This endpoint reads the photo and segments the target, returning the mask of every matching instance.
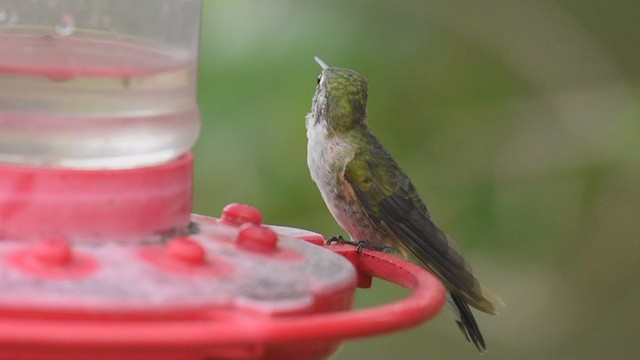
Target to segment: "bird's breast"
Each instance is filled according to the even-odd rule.
[[[321,129],[311,129],[308,133],[307,160],[312,178],[319,186],[335,186],[335,176],[344,171],[346,165],[353,155],[353,148],[348,141],[333,136],[329,136]]]
[[[364,209],[356,197],[350,185],[344,178],[344,168],[352,160],[357,147],[347,139],[335,135],[330,136],[317,125],[308,129],[307,133],[308,139],[307,159],[312,179],[316,184],[328,208],[341,227],[347,231],[353,240],[365,240],[378,244],[377,238],[378,236]]]

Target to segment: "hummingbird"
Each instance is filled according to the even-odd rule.
[[[443,232],[434,222],[426,206],[409,178],[374,134],[368,129],[367,118],[368,83],[364,76],[352,69],[332,67],[316,57],[316,62],[322,67],[313,99],[311,112],[306,116],[307,152],[307,161],[310,173],[333,217],[349,235],[352,242],[379,249],[389,247],[407,258],[411,256],[441,280],[447,290],[447,307],[453,312],[456,323],[468,341],[472,342],[481,353],[486,352],[486,345],[470,306],[486,313],[497,314],[498,307],[505,306],[500,297],[480,285],[454,240]]]

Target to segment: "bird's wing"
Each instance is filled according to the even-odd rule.
[[[451,289],[456,289],[466,298],[482,299],[482,291],[469,266],[463,258],[454,241],[450,238],[433,223],[426,208],[409,179],[402,171],[386,150],[379,145],[366,149],[367,155],[363,152],[356,153],[351,161],[344,167],[344,179],[350,186],[361,205],[365,208],[370,220],[382,230],[393,235],[430,270],[434,273]]]

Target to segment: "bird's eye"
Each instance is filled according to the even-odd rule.
[[[322,76],[323,75],[319,75],[317,78],[317,84],[320,84]]]

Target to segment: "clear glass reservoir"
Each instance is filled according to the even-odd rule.
[[[188,152],[197,138],[200,126],[200,118],[196,102],[196,80],[201,0],[195,0],[0,0],[0,162],[28,165],[95,169],[139,167],[163,163]]]

